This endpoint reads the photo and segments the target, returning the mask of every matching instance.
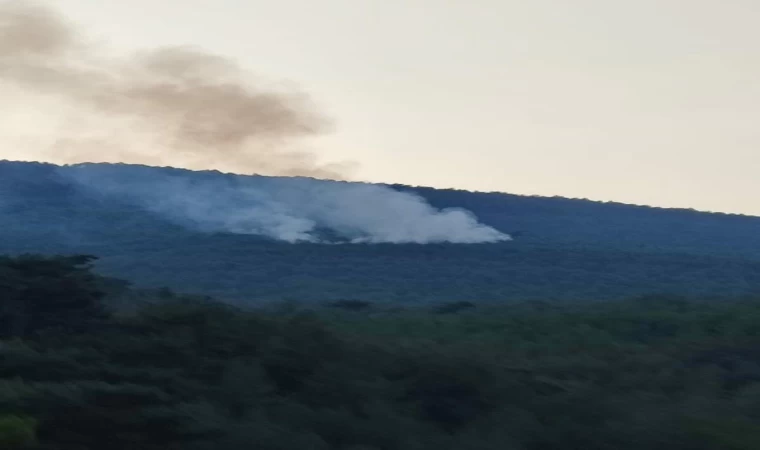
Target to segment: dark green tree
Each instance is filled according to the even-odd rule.
[[[28,338],[47,331],[66,331],[71,332],[82,331],[90,327],[106,315],[103,303],[104,293],[99,286],[99,277],[92,273],[92,262],[97,258],[87,255],[46,257],[33,255],[25,255],[16,257],[0,257],[0,338]]]

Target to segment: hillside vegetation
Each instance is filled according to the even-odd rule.
[[[382,302],[473,301],[611,299],[658,292],[703,297],[728,297],[760,294],[760,218],[682,210],[673,210],[577,200],[393,186],[396,190],[416,192],[437,208],[460,207],[471,210],[481,222],[513,236],[515,240],[493,244],[354,244],[350,245],[290,244],[255,235],[205,230],[164,218],[133,204],[96,196],[79,188],[58,175],[58,166],[35,163],[0,162],[0,251],[11,254],[26,252],[63,253],[85,252],[99,255],[98,269],[105,274],[129,279],[145,287],[171,286],[176,289],[234,301],[257,302],[287,300],[313,302],[349,299]],[[229,175],[121,165],[90,165],[125,174],[140,169],[145,175],[168,173],[199,183],[208,178],[230,180]],[[251,177],[256,184],[289,183],[288,179]]]
[[[496,307],[480,307],[464,303],[400,309],[347,301],[301,309],[288,306],[243,310],[206,299],[182,296],[165,289],[152,294],[130,290],[124,283],[92,274],[90,256],[50,257],[26,256],[0,259],[0,448],[11,450],[181,449],[340,450],[511,450],[755,450],[760,447],[760,307],[759,299],[707,302],[675,297],[644,297],[621,302],[579,303],[528,302]]]

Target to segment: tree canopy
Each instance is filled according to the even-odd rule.
[[[305,307],[241,309],[205,298],[189,297],[166,290],[153,293],[125,290],[109,295],[101,278],[91,271],[91,256],[30,256],[1,258],[3,324],[22,322],[0,339],[0,449],[78,450],[103,449],[286,450],[290,449],[359,450],[489,449],[542,450],[575,448],[593,450],[755,450],[760,436],[760,298],[708,301],[679,296],[648,296],[610,302],[516,302],[500,305],[442,303],[401,308],[348,302]],[[125,298],[143,299],[132,308],[121,309]]]

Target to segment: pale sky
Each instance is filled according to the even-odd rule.
[[[126,50],[185,44],[230,57],[256,74],[296,82],[336,122],[335,132],[314,143],[325,161],[352,160],[359,164],[355,179],[525,194],[554,195],[760,215],[760,1],[756,0],[284,0],[48,0],[91,36],[114,48]]]

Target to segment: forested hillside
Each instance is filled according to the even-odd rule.
[[[760,304],[757,298],[711,302],[675,297],[646,297],[617,302],[523,302],[489,308],[462,303],[400,308],[346,301],[300,309],[289,306],[242,310],[208,300],[181,296],[165,290],[152,294],[127,289],[123,283],[92,274],[87,256],[52,257],[0,258],[0,448],[10,450],[305,450],[757,450],[760,446]]]
[[[513,237],[512,241],[478,244],[350,244],[286,243],[263,236],[200,228],[187,221],[170,219],[133,203],[77,185],[61,175],[61,168],[50,164],[0,162],[0,252],[91,253],[101,256],[98,266],[103,273],[128,278],[143,286],[164,286],[236,301],[325,301],[345,299],[416,302],[441,301],[493,301],[543,299],[614,299],[649,293],[677,293],[698,296],[741,296],[760,292],[760,218],[643,207],[558,198],[547,198],[393,186],[398,191],[415,191],[436,208],[460,207],[470,210],[480,222]],[[123,165],[91,165],[81,170],[106,170],[110,177],[152,177],[167,173],[198,186],[211,179],[232,185],[240,179],[262,186],[290,186],[296,179],[261,177],[236,177],[213,172],[197,172]]]
[[[760,217],[702,212],[689,209],[662,208],[556,197],[523,196],[500,193],[486,193],[455,190],[394,186],[401,190],[410,190],[423,196],[432,204],[439,207],[457,206],[472,210],[483,221],[510,232],[522,243],[539,244],[555,247],[561,246],[669,253],[708,254],[760,258]]]

